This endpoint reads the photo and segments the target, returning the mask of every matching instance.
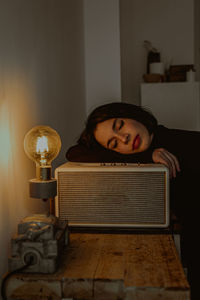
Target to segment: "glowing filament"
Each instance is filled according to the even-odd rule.
[[[41,136],[43,137],[38,137],[36,148],[36,152],[39,154],[43,155],[47,152],[49,151],[48,144],[48,140],[46,136]]]

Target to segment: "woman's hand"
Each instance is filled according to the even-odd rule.
[[[171,153],[166,150],[167,149],[162,148],[158,148],[153,151],[152,158],[155,163],[159,163],[163,164],[169,168],[169,170],[170,178],[174,177],[174,178],[176,177],[176,173],[177,171],[180,172],[180,167],[178,159]]]

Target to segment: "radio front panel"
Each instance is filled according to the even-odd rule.
[[[58,195],[56,199],[56,215],[62,220],[68,220],[70,226],[93,227],[134,227],[167,227],[169,224],[169,201],[168,172],[166,167],[153,165],[139,165],[132,164],[115,166],[111,165],[78,164],[73,169],[73,164],[66,165],[59,167],[56,171],[56,175],[58,187]]]

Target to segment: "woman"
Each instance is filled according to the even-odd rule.
[[[197,246],[198,242],[193,235],[193,233],[199,225],[197,221],[199,217],[198,202],[195,195],[195,190],[198,196],[198,189],[200,169],[200,133],[196,132],[174,129],[170,129],[158,124],[156,119],[152,114],[141,107],[131,104],[118,102],[106,104],[96,108],[88,117],[85,128],[78,141],[78,144],[69,149],[66,156],[69,161],[86,162],[120,162],[161,163],[167,166],[169,169],[171,180],[170,186],[171,196],[170,198],[172,211],[176,214],[183,226],[183,257],[189,269],[189,279],[192,286],[193,294],[198,286],[198,279],[194,277],[198,256]]]
[[[151,113],[138,106],[131,104],[118,102],[106,104],[96,108],[88,117],[85,129],[81,135],[77,145],[69,149],[66,156],[68,160],[72,161],[93,162],[136,162],[147,163],[149,162],[162,163],[168,166],[170,171],[170,175],[175,177],[177,171],[180,172],[180,167],[192,168],[196,166],[191,164],[191,159],[196,152],[199,158],[198,149],[195,144],[198,143],[199,133],[195,132],[188,132],[181,130],[168,129],[161,125],[157,125],[157,121]],[[109,127],[117,137],[113,136],[112,143],[106,144],[109,140],[108,134]],[[112,125],[118,126],[113,130]],[[129,119],[128,123],[122,119]],[[113,124],[114,120],[117,120],[116,124]],[[121,126],[119,123],[121,119]]]

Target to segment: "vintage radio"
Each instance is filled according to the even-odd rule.
[[[116,228],[165,228],[169,226],[169,175],[168,170],[164,165],[158,164],[148,164],[98,163],[71,163],[69,162],[55,169],[55,176],[57,180],[58,188],[58,194],[56,198],[56,216],[63,220],[68,220],[69,226],[74,227],[88,227],[97,228],[101,227]]]

